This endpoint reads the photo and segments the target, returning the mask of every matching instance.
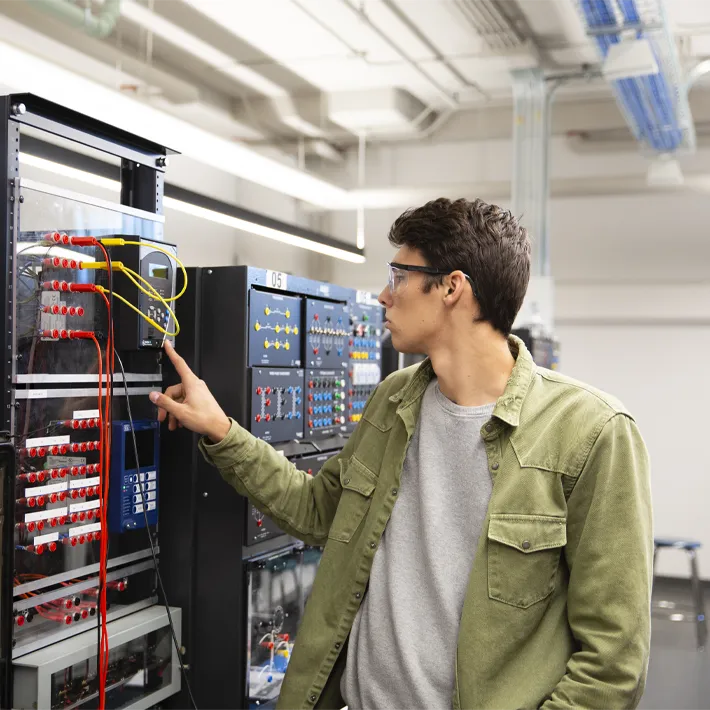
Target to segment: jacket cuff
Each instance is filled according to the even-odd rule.
[[[221,441],[215,444],[210,443],[209,437],[201,437],[198,446],[206,461],[210,464],[220,469],[235,465],[248,456],[249,450],[248,446],[254,438],[248,431],[238,425],[236,421],[230,418],[231,426],[229,432]]]

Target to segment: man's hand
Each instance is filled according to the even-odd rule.
[[[172,432],[179,426],[183,426],[195,432],[206,436],[216,443],[222,440],[230,430],[232,424],[203,381],[192,372],[182,357],[180,357],[167,339],[163,347],[181,379],[181,383],[167,388],[164,394],[154,392],[150,394],[151,401],[159,407],[158,420],[163,423],[168,416],[168,427]]]

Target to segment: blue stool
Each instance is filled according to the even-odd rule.
[[[696,626],[698,650],[704,650],[707,639],[707,626],[702,585],[698,572],[697,555],[696,551],[702,546],[700,542],[692,540],[668,538],[655,538],[654,543],[654,578],[655,576],[655,566],[658,553],[661,548],[683,550],[688,554],[690,561],[690,580],[693,599],[693,607],[689,609],[694,613]],[[673,602],[662,601],[657,603],[657,607],[670,610],[676,609],[680,611],[681,607]]]

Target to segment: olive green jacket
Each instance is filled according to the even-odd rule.
[[[649,655],[651,578],[653,549],[648,455],[634,420],[618,401],[590,387],[535,365],[520,339],[510,338],[516,365],[490,421],[481,429],[493,482],[493,491],[468,584],[458,637],[453,708],[507,709],[530,708],[635,708],[643,692]],[[338,687],[344,667],[349,632],[366,591],[372,562],[398,495],[403,461],[419,415],[423,393],[434,374],[429,360],[390,375],[371,396],[359,425],[341,453],[329,460],[315,477],[298,470],[282,456],[235,424],[220,444],[199,446],[225,479],[291,535],[325,548],[280,696],[278,708],[339,708],[344,704]]]

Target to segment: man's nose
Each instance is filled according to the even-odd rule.
[[[386,307],[391,304],[391,293],[388,285],[381,292],[378,297],[378,301],[382,306]]]

